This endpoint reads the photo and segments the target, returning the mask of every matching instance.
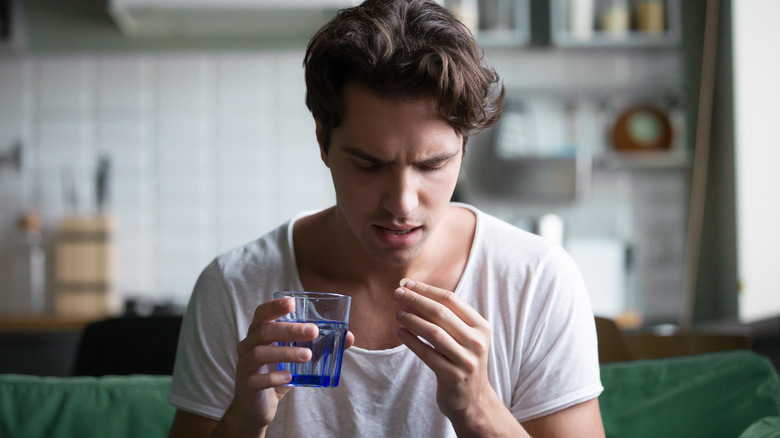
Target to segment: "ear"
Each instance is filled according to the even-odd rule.
[[[324,149],[324,137],[322,123],[317,119],[315,119],[315,133],[318,144],[320,149],[321,159],[326,166],[329,167],[328,162],[328,157]]]

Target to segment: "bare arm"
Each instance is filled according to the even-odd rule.
[[[532,420],[523,423],[523,426],[530,435],[536,437],[545,437],[560,438],[574,436],[587,438],[591,437],[596,438],[603,438],[605,434],[602,422],[599,408],[598,399],[595,398],[547,416]]]
[[[169,438],[205,438],[209,436],[219,423],[215,420],[181,410],[177,410],[169,434]]]
[[[182,410],[177,410],[169,434],[169,438],[208,438],[231,437],[265,437],[266,428],[259,429],[245,428],[246,424],[239,421],[234,421],[229,418],[232,415],[228,411],[222,421],[218,421]]]

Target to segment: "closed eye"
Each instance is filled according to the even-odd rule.
[[[425,171],[436,171],[444,169],[453,157],[449,156],[450,157],[440,157],[425,161],[419,164],[420,168]]]
[[[445,167],[447,163],[446,162],[444,163],[439,163],[431,165],[425,165],[421,166],[422,171],[432,172],[441,170]]]
[[[379,170],[387,164],[379,160],[375,160],[368,158],[358,158],[353,161],[358,170],[366,172],[374,172]]]

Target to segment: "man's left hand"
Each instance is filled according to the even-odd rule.
[[[495,405],[498,398],[489,381],[487,369],[491,332],[491,326],[477,311],[452,292],[405,278],[393,295],[402,308],[397,317],[402,326],[397,333],[401,341],[421,359],[437,375],[437,402],[440,409],[453,423],[464,422],[465,427],[470,428],[469,423],[482,421],[484,409]]]

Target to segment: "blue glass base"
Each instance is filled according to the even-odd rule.
[[[292,375],[292,381],[286,385],[289,386],[316,387],[326,387],[330,386],[330,377],[326,376],[299,375]]]

